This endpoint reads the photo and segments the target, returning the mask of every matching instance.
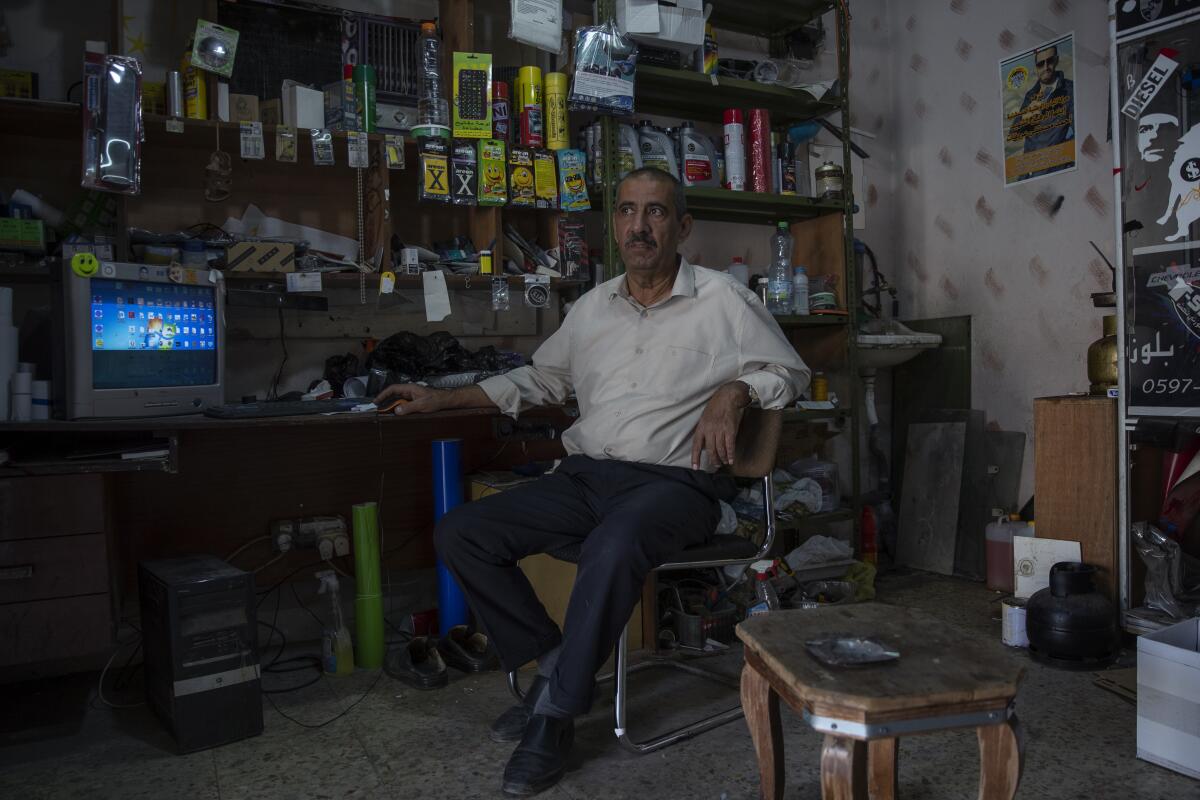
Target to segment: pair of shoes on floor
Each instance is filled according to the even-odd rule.
[[[430,690],[447,686],[448,680],[446,664],[439,652],[437,641],[425,636],[419,636],[404,644],[393,646],[385,656],[384,670],[389,676],[421,690]]]
[[[573,742],[574,726],[572,717],[559,718],[541,714],[531,714],[520,741],[504,769],[502,788],[506,795],[523,797],[537,794],[555,785],[565,775],[567,758]]]
[[[498,658],[486,635],[477,631],[473,632],[465,625],[458,625],[451,628],[447,635],[437,642],[437,648],[446,664],[468,673],[477,673],[498,669],[499,664]]]

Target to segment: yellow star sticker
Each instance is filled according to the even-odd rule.
[[[123,30],[127,30],[130,22],[135,19],[135,16],[129,15],[123,15],[122,18]]]
[[[145,40],[143,34],[140,33],[129,39],[129,44],[127,48],[127,54],[132,55],[139,52],[142,56],[146,56],[146,48],[148,44]]]

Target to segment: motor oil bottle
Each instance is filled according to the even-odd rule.
[[[642,163],[639,139],[633,126],[622,123],[619,127],[618,152],[618,180],[623,178],[630,172],[641,167]]]
[[[691,122],[684,122],[679,129],[682,166],[681,180],[685,186],[712,187],[719,186],[716,165],[716,150],[709,137],[697,131]]]
[[[637,129],[642,166],[657,168],[670,174],[678,180],[679,172],[675,161],[671,139],[667,134],[658,129],[649,120],[643,120],[638,123]]]

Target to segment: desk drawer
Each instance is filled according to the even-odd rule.
[[[0,642],[5,643],[0,649],[0,667],[93,655],[108,650],[111,646],[111,624],[108,594],[101,594],[41,601],[0,605]]]
[[[108,591],[108,566],[104,533],[11,541],[0,541],[0,604],[104,593]]]
[[[14,478],[0,480],[0,540],[22,539],[99,532],[105,530],[104,479],[102,475],[54,476]]]

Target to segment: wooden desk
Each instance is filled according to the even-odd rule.
[[[746,646],[741,688],[743,706],[759,761],[762,797],[775,800],[783,796],[784,780],[779,698],[826,736],[821,761],[822,798],[867,799],[883,800],[896,797],[899,737],[964,727],[977,729],[981,756],[980,800],[1013,797],[1021,772],[1020,740],[1012,704],[1023,669],[998,643],[952,629],[933,616],[911,609],[871,603],[808,610],[780,611],[752,617],[739,625],[736,632]],[[805,650],[805,641],[832,634],[873,637],[901,653],[899,661],[875,666],[825,668]]]
[[[40,472],[11,467],[0,472],[0,520],[13,520],[10,505],[34,493],[39,504],[73,504],[84,487],[100,499],[88,502],[104,509],[104,525],[89,522],[88,533],[103,532],[111,570],[105,581],[115,619],[120,612],[123,597],[136,595],[136,565],[141,560],[204,552],[224,557],[243,544],[268,533],[272,520],[336,513],[350,519],[353,503],[380,501],[380,528],[385,569],[430,568],[435,560],[431,537],[434,521],[431,441],[441,438],[461,438],[464,474],[484,469],[504,469],[536,459],[560,457],[560,440],[501,443],[492,434],[496,411],[474,410],[411,416],[359,415],[284,417],[228,421],[196,416],[113,421],[47,422],[0,425],[0,448],[32,452],[32,447],[78,448],[118,441],[170,441],[170,457],[141,463],[109,459],[100,465],[52,460]],[[256,575],[260,586],[271,585],[318,558],[315,551],[294,551]],[[274,556],[265,541],[237,557],[244,569],[263,564]],[[561,409],[541,409],[522,416],[542,418],[560,432],[572,422]],[[29,532],[5,530],[6,538],[33,538],[32,521]],[[82,472],[104,472],[81,479]]]

